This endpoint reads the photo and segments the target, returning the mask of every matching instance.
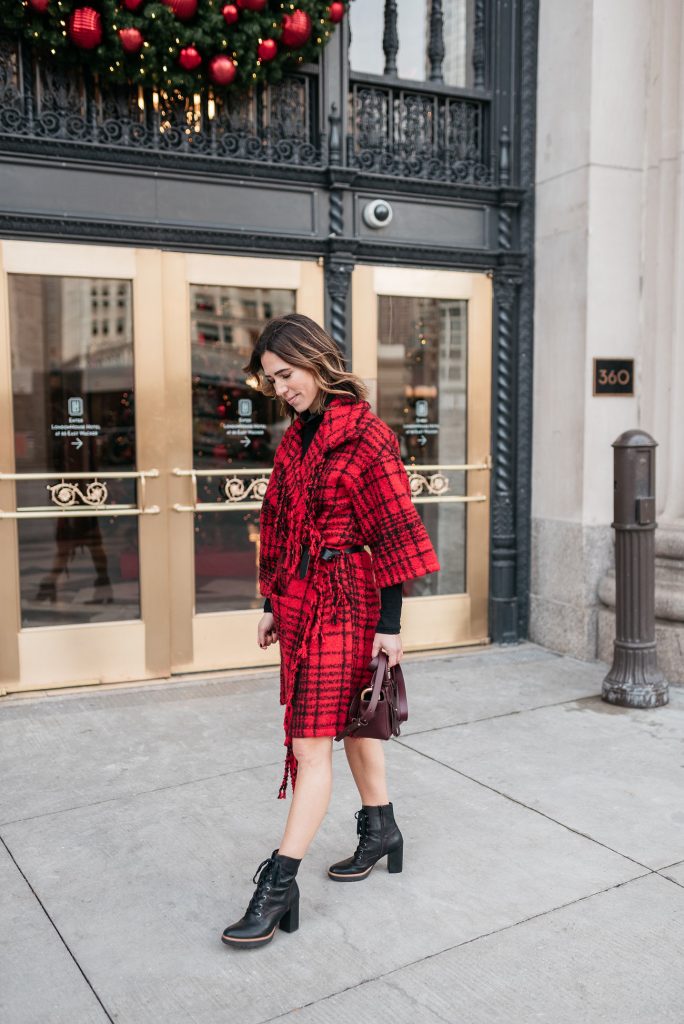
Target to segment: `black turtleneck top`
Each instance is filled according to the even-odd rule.
[[[400,624],[402,604],[402,589],[403,585],[401,582],[380,589],[381,609],[381,616],[375,632],[387,634],[397,634],[401,632]],[[322,420],[323,412],[312,414],[307,410],[300,415],[303,425],[301,434],[303,458]],[[272,613],[270,598],[266,598],[264,604],[264,612]]]

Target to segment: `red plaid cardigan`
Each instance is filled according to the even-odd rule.
[[[410,495],[410,486],[395,433],[371,411],[369,403],[334,395],[303,459],[301,441],[302,421],[296,417],[278,447],[260,515],[259,587],[263,596],[270,597],[281,649],[280,703],[286,705],[284,725],[287,754],[279,798],[286,797],[288,773],[295,788],[297,765],[292,748],[292,720],[298,693],[304,695],[306,706],[297,708],[298,736],[335,735],[345,725],[349,700],[365,680],[379,613],[378,588],[440,570],[438,559]],[[342,548],[361,544],[371,550],[323,561],[317,556],[322,547]],[[300,581],[298,571],[302,543],[311,550],[307,578]]]

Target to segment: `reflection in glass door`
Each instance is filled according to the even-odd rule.
[[[353,369],[367,380],[378,415],[393,428],[398,438],[415,503],[440,559],[441,571],[404,584],[406,602],[402,618],[405,645],[412,648],[481,642],[487,640],[487,603],[490,437],[491,287],[486,275],[449,272],[361,266],[353,274]]]
[[[165,254],[165,285],[168,306],[176,311],[167,321],[169,403],[177,415],[169,426],[170,473],[174,480],[171,529],[172,671],[183,672],[277,663],[278,649],[261,650],[256,643],[256,628],[263,604],[258,587],[259,513],[276,450],[290,419],[278,417],[276,404],[248,387],[244,367],[248,363],[254,341],[269,318],[298,310],[322,321],[323,280],[321,268],[313,262],[173,254]],[[185,295],[185,307],[181,309],[176,298]]]
[[[243,369],[262,325],[272,316],[297,309],[323,320],[322,270],[316,263],[44,243],[0,242],[0,608],[0,683],[10,690],[163,677],[175,672],[277,663],[278,650],[261,651],[255,639],[262,603],[258,590],[259,512],[277,446],[287,426],[271,402],[247,388]]]
[[[285,289],[190,285],[192,390],[193,460],[200,509],[194,516],[195,613],[234,611],[261,606],[257,584],[260,496],[271,468],[276,448],[290,419],[276,419],[276,404],[246,385],[244,369],[255,341],[269,318],[295,311],[295,291]]]
[[[169,626],[161,596],[169,590],[166,561],[158,556],[167,549],[165,504],[160,469],[164,436],[149,426],[160,422],[165,397],[159,383],[163,336],[159,301],[161,254],[150,251],[30,242],[1,242],[0,249],[0,555],[3,564],[0,574],[0,678],[7,688],[20,689],[157,677],[167,671]]]
[[[134,370],[131,281],[102,278],[10,274],[8,278],[17,508],[25,516],[18,520],[21,626],[69,625],[140,618],[140,591],[138,565],[138,529],[137,514],[136,485]]]
[[[428,496],[464,497],[465,474],[447,468],[467,462],[467,301],[457,299],[380,295],[378,299],[378,415],[395,430],[411,481],[415,499]],[[439,501],[419,504],[419,509],[442,566],[441,571],[411,582],[404,587],[406,596],[461,593],[466,590],[465,571],[466,503]]]

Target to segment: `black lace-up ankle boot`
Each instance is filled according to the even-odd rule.
[[[256,870],[253,880],[257,885],[243,918],[225,929],[222,935],[223,942],[236,948],[253,948],[267,944],[273,937],[277,926],[287,933],[296,931],[299,925],[299,891],[295,876],[302,860],[279,855],[275,849],[270,858],[262,862]]]
[[[331,879],[342,882],[362,880],[368,876],[378,860],[387,855],[387,868],[390,873],[402,872],[403,856],[403,837],[394,820],[393,807],[391,803],[381,806],[369,806],[363,805],[361,810],[356,812],[357,823],[358,845],[354,855],[331,866],[328,870],[328,874]]]

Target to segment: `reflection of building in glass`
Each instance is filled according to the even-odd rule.
[[[80,372],[80,386],[84,394],[94,395],[130,392],[133,386],[133,335],[131,282],[126,280],[63,278],[54,280],[54,286],[60,290],[61,315],[55,322],[61,324],[59,349],[51,355],[51,362],[66,373]],[[96,411],[91,399],[91,416]]]
[[[270,460],[287,424],[279,418],[274,402],[249,389],[243,368],[248,363],[254,344],[268,319],[295,311],[295,293],[289,290],[281,289],[194,285],[190,292],[193,396],[193,443],[196,462],[204,466],[224,466],[237,459],[241,464],[261,464]],[[268,430],[261,436],[252,433],[248,439],[225,429],[226,424],[235,424],[239,417],[239,401],[246,398],[253,398],[253,422],[267,424]]]
[[[81,468],[81,462],[101,468],[111,465],[134,464],[132,399],[133,377],[132,290],[130,281],[37,275],[11,275],[10,309],[17,460],[18,469]],[[57,438],[51,424],[67,421],[70,399],[81,400],[84,420],[101,425],[100,433],[75,447]]]
[[[460,300],[395,296],[378,296],[378,414],[397,433],[404,461],[419,466],[464,464],[466,460],[467,322],[467,303]],[[465,506],[460,503],[434,503],[417,505],[444,566],[436,581],[440,593],[457,593],[465,590]],[[464,494],[465,475],[459,472],[449,472],[450,495]],[[423,415],[437,432],[404,431],[405,426],[414,426]],[[412,584],[412,595],[427,592],[434,582],[426,579]]]
[[[132,328],[132,290],[130,281],[111,279],[58,278],[45,282],[49,289],[59,289],[60,316],[51,318],[60,326],[60,340],[59,351],[50,351],[56,365],[91,370],[97,367],[133,367]]]
[[[198,476],[199,500],[210,503],[225,503],[225,483],[232,467],[240,470],[270,466],[276,448],[290,420],[280,415],[275,402],[248,386],[243,368],[249,361],[253,347],[267,320],[295,310],[295,292],[280,289],[193,285],[190,290],[192,362],[193,457],[195,469],[216,470],[216,474]],[[258,511],[243,509],[236,503],[233,510],[225,514],[197,514],[195,533],[195,608],[199,614],[261,605],[256,581],[258,560]],[[247,487],[250,478],[243,478]]]

